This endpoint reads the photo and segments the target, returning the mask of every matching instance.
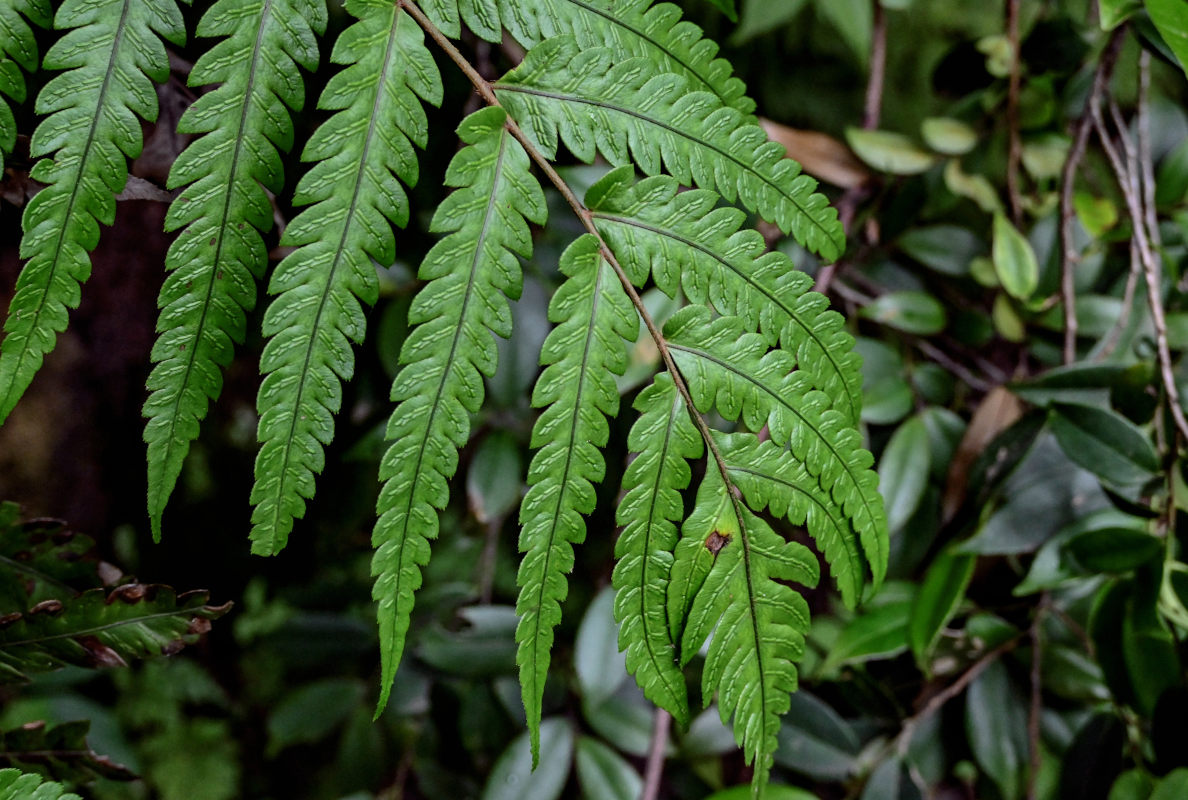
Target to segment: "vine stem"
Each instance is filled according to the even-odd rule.
[[[1147,222],[1139,175],[1138,154],[1123,127],[1115,105],[1111,109],[1124,151],[1120,153],[1112,140],[1100,102],[1091,107],[1094,125],[1124,198],[1133,228],[1133,238],[1146,281],[1149,308],[1155,333],[1157,358],[1166,399],[1177,431],[1182,439],[1188,440],[1188,419],[1181,405],[1168,338],[1166,319],[1162,301],[1162,275],[1161,262],[1154,253],[1147,229]]]
[[[616,274],[656,345],[662,360],[685,404],[720,473],[736,508],[740,497],[740,492],[730,479],[727,465],[707,425],[696,407],[684,377],[679,371],[664,338],[637,291],[603,237],[594,224],[592,215],[565,181],[509,114],[505,122],[506,129],[521,145],[573,210],[587,232],[597,239],[602,257]],[[482,97],[489,105],[502,107],[489,81],[482,77],[447,37],[441,33],[412,0],[397,0],[398,6],[408,12],[460,69]]]
[[[654,717],[654,724],[646,763],[644,784],[640,796],[640,800],[657,800],[659,793],[671,723],[671,715],[662,708],[657,708]]]
[[[1023,214],[1019,175],[1022,151],[1019,115],[1019,105],[1021,82],[1021,65],[1019,21],[1020,9],[1020,0],[1006,0],[1006,21],[1007,35],[1011,50],[1008,85],[1007,120],[1009,139],[1007,173],[1007,189],[1012,221],[1017,226],[1021,224]]]
[[[1079,326],[1075,306],[1075,267],[1080,258],[1075,245],[1073,230],[1075,179],[1093,127],[1093,107],[1099,104],[1107,86],[1123,42],[1123,30],[1120,26],[1112,34],[1100,58],[1085,109],[1075,128],[1072,146],[1062,170],[1060,196],[1061,288],[1065,322],[1063,356],[1064,363],[1069,364],[1076,360],[1076,340]]]

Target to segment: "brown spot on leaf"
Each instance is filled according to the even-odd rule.
[[[730,537],[715,531],[709,535],[705,542],[706,549],[715,556],[730,542]]]

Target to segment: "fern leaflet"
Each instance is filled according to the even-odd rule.
[[[681,289],[692,302],[713,305],[721,314],[743,317],[750,331],[762,331],[769,345],[777,344],[796,355],[798,366],[813,386],[835,399],[834,407],[856,425],[861,411],[862,389],[861,360],[839,314],[830,310],[825,296],[811,291],[812,279],[795,269],[787,255],[767,251],[763,238],[755,229],[741,229],[745,217],[738,209],[718,207],[718,195],[705,189],[680,192],[678,183],[670,176],[656,176],[635,184],[630,166],[609,173],[587,193],[586,200],[597,226],[637,286],[646,282],[649,271],[660,289],[673,298]]]
[[[180,44],[184,38],[184,25],[174,0],[66,0],[56,13],[55,28],[69,30],[45,55],[43,67],[67,70],[51,79],[38,94],[35,111],[48,115],[37,128],[30,143],[30,156],[41,157],[31,172],[31,179],[47,185],[28,204],[22,218],[21,257],[29,259],[20,273],[5,325],[6,335],[0,349],[0,423],[9,415],[67,323],[67,309],[79,305],[81,283],[90,276],[90,252],[98,243],[100,225],[114,222],[116,194],[123,190],[127,177],[127,158],[137,156],[143,146],[139,117],[152,122],[157,116],[157,98],[152,81],[162,82],[169,76],[169,61],[159,36]]]
[[[683,726],[689,720],[684,679],[678,667],[666,615],[666,599],[673,550],[678,539],[676,524],[683,516],[683,503],[680,492],[690,484],[689,460],[702,456],[702,440],[669,374],[659,374],[652,385],[639,394],[635,404],[642,413],[632,428],[627,445],[639,455],[629,465],[623,477],[624,496],[618,508],[616,522],[624,527],[615,547],[616,564],[611,582],[615,590],[615,616],[620,625],[619,646],[626,654],[627,667],[651,701],[670,712]]]
[[[437,509],[444,508],[449,498],[448,481],[457,469],[457,449],[466,443],[470,432],[469,415],[479,411],[484,396],[483,375],[493,375],[498,354],[491,331],[505,337],[511,335],[512,319],[506,297],[519,298],[522,280],[517,256],[528,257],[533,247],[526,219],[543,225],[546,215],[544,194],[530,172],[527,154],[505,128],[503,110],[491,107],[472,114],[459,127],[460,138],[469,145],[455,156],[446,175],[446,185],[460,187],[437,209],[430,229],[450,233],[426,255],[419,277],[429,281],[410,308],[410,322],[416,324],[401,349],[402,370],[393,382],[391,398],[398,403],[390,418],[386,437],[393,442],[381,465],[382,492],[378,504],[380,516],[374,532],[374,597],[378,601],[383,671],[379,709],[384,707],[402,651],[415,591],[421,584],[421,568],[429,561],[429,541],[438,535]]]
[[[860,539],[870,565],[876,588],[883,580],[888,550],[888,534],[877,477],[869,468],[874,459],[862,447],[861,437],[842,415],[828,408],[828,397],[811,389],[803,375],[793,369],[795,361],[783,350],[768,351],[762,336],[745,332],[745,325],[737,317],[724,317],[711,321],[708,309],[693,306],[683,309],[670,319],[664,330],[676,363],[688,379],[691,393],[699,410],[707,411],[714,406],[725,419],[741,420],[755,432],[766,425],[775,444],[787,446],[843,512]]]
[[[807,471],[801,463],[784,449],[769,441],[761,441],[753,434],[715,434],[715,440],[727,465],[730,481],[741,491],[747,506],[758,511],[768,507],[773,515],[786,518],[795,525],[804,526],[819,545],[846,605],[853,608],[860,598],[865,574],[865,561],[849,524],[833,499]]]
[[[180,133],[202,134],[183,151],[171,168],[168,187],[187,189],[172,202],[166,221],[167,231],[185,227],[166,255],[166,267],[171,271],[160,294],[159,338],[153,351],[155,367],[146,384],[151,393],[145,407],[148,454],[148,506],[154,537],[159,539],[161,515],[206,411],[221,389],[221,371],[231,361],[233,344],[243,342],[247,312],[256,305],[256,284],[267,266],[267,252],[261,233],[272,229],[273,215],[268,192],[278,193],[284,180],[278,149],[288,151],[293,145],[293,128],[287,109],[300,109],[305,99],[297,65],[313,71],[319,58],[314,34],[323,32],[327,14],[323,0],[219,0],[203,17],[196,32],[203,37],[227,36],[198,59],[188,79],[192,87],[222,82],[222,86],[200,97],[185,113],[178,126]]]
[[[784,148],[767,140],[763,130],[709,92],[690,91],[685,78],[662,71],[646,57],[616,61],[616,53],[606,48],[582,49],[571,35],[548,39],[529,52],[522,64],[492,86],[502,103],[548,157],[555,154],[559,138],[578,159],[590,163],[598,152],[616,166],[634,161],[648,176],[666,169],[683,184],[712,189],[777,223],[805,246],[830,260],[837,258],[844,247],[844,236],[835,211],[824,196],[815,192],[816,182],[784,155]]]
[[[15,145],[17,132],[14,115],[4,96],[17,103],[23,103],[26,96],[26,88],[22,71],[33,72],[38,68],[38,50],[33,30],[29,27],[29,22],[43,28],[49,27],[53,18],[49,0],[5,0],[0,6],[0,164],[11,154]]]
[[[700,566],[695,593],[686,599],[688,613],[680,640],[682,663],[688,663],[713,632],[702,678],[703,701],[708,705],[716,690],[723,723],[733,716],[735,740],[743,747],[747,763],[754,762],[753,797],[762,797],[777,744],[779,717],[790,708],[789,694],[797,689],[796,661],[803,657],[804,635],[809,629],[809,608],[800,594],[780,581],[792,581],[814,588],[819,577],[816,557],[803,545],[786,541],[730,495],[718,471],[710,469],[698,492],[696,509],[684,526],[675,559],[683,567],[693,561]]]
[[[585,525],[580,515],[594,511],[595,499],[594,483],[602,479],[605,467],[599,448],[606,444],[610,432],[605,417],[617,414],[619,395],[612,375],[624,373],[628,361],[624,342],[636,339],[639,320],[614,271],[603,259],[597,238],[588,234],[577,239],[562,255],[560,269],[569,278],[560,286],[549,305],[549,320],[557,324],[542,346],[541,363],[546,365],[534,389],[532,403],[545,409],[533,427],[531,446],[539,449],[531,461],[528,477],[529,489],[521,504],[519,549],[525,554],[519,568],[517,659],[534,760],[538,757],[541,704],[553,640],[553,629],[561,618],[560,602],[567,596],[566,574],[574,567],[573,545],[584,541]]]
[[[573,35],[581,47],[609,47],[620,57],[636,56],[653,59],[665,71],[688,77],[691,87],[715,94],[723,105],[734,107],[743,114],[750,115],[755,109],[755,102],[746,96],[744,83],[734,75],[729,62],[716,56],[718,49],[716,43],[702,37],[700,28],[690,22],[681,20],[681,9],[670,3],[652,4],[652,0],[539,0],[529,3],[516,0],[501,0],[503,22],[513,37],[527,48],[533,48],[545,39],[564,34]]]
[[[428,125],[420,99],[439,105],[442,91],[439,73],[418,26],[398,5],[380,0],[348,0],[347,10],[359,20],[338,37],[331,59],[347,66],[330,80],[319,101],[319,109],[339,110],[317,129],[304,150],[303,160],[318,162],[298,183],[293,202],[309,206],[288,225],[281,243],[297,248],[278,265],[268,288],[276,296],[264,318],[263,331],[270,339],[261,356],[262,383],[258,397],[260,449],[252,493],[253,553],[272,554],[283,548],[295,518],[301,518],[324,462],[323,448],[333,436],[333,415],[341,405],[341,381],[351,377],[355,363],[350,341],[362,341],[366,324],[360,300],[371,306],[378,298],[378,282],[372,260],[390,264],[395,256],[391,224],[403,226],[408,220],[408,201],[398,179],[414,185],[419,170],[413,144],[425,146]]]

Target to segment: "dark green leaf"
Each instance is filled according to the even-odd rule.
[[[846,625],[826,657],[819,671],[826,676],[842,664],[882,659],[897,655],[908,648],[907,632],[913,601],[909,598],[866,610]]]
[[[978,763],[998,788],[1003,800],[1016,800],[1023,795],[1028,760],[1026,740],[1027,719],[1025,706],[1017,691],[1012,685],[1007,671],[1001,660],[994,660],[968,688],[965,722],[971,749]]]
[[[851,727],[831,706],[802,689],[792,695],[792,704],[779,734],[779,746],[775,754],[775,762],[781,766],[823,781],[842,781],[852,776],[857,768],[857,759],[860,748],[860,740]]]
[[[975,556],[960,554],[950,549],[943,552],[929,568],[914,601],[908,631],[909,645],[918,662],[926,671],[930,671],[927,662],[940,632],[956,612],[963,600],[977,561]]]
[[[360,705],[365,693],[365,686],[357,680],[345,678],[329,678],[301,687],[283,698],[268,717],[268,756],[274,757],[283,750],[296,744],[316,743],[325,738],[336,728]]]
[[[484,439],[475,454],[467,473],[467,493],[471,508],[480,522],[486,523],[505,517],[519,502],[524,476],[520,448],[514,438],[503,432],[495,432]]]
[[[438,627],[431,628],[423,634],[417,652],[421,660],[433,667],[451,674],[472,677],[513,673],[515,668],[515,650],[514,635],[518,619],[512,606],[474,606],[462,609],[458,613],[468,625],[457,632]]]
[[[1132,423],[1114,412],[1099,407],[1077,404],[1053,403],[1050,426],[1061,447],[1071,460],[1108,482],[1123,487],[1142,483],[1150,479],[1159,469],[1158,456],[1148,437]]]
[[[954,225],[936,225],[909,230],[898,241],[899,247],[909,256],[937,272],[954,277],[961,277],[969,274],[970,262],[987,250],[985,243],[969,229]]]
[[[583,735],[577,741],[576,762],[578,776],[583,792],[589,800],[637,800],[642,789],[643,782],[638,773],[628,762],[600,741]]]
[[[924,292],[914,291],[890,292],[881,296],[861,311],[862,316],[904,332],[920,335],[932,335],[942,332],[948,322],[944,306],[932,296]]]
[[[1075,559],[1086,569],[1091,571],[1116,573],[1127,572],[1160,555],[1164,549],[1162,541],[1146,532],[1132,528],[1116,527],[1107,527],[1084,532],[1069,541],[1066,546]]]
[[[921,417],[916,416],[902,423],[890,439],[879,462],[880,492],[884,497],[888,528],[892,535],[899,531],[915,512],[926,488],[931,465],[928,431]]]

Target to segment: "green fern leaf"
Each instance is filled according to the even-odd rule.
[[[712,304],[721,314],[743,317],[750,331],[762,331],[769,345],[778,345],[797,356],[797,365],[812,385],[834,399],[834,407],[856,425],[860,415],[862,396],[861,359],[840,315],[828,309],[828,299],[812,290],[812,278],[795,269],[790,259],[780,252],[768,252],[761,234],[751,229],[741,229],[746,216],[737,209],[718,207],[718,195],[706,190],[679,191],[679,183],[669,176],[656,176],[635,184],[631,167],[622,167],[607,175],[587,193],[586,202],[599,229],[634,282],[641,286],[650,273],[660,289],[673,298],[682,290],[693,303]]]
[[[654,59],[666,71],[688,77],[691,87],[715,94],[723,105],[730,106],[748,116],[755,110],[755,102],[745,95],[745,84],[735,76],[729,62],[716,56],[718,49],[716,43],[702,37],[702,31],[693,23],[681,20],[681,9],[670,3],[652,4],[652,0],[538,0],[530,3],[519,0],[502,0],[503,22],[514,38],[527,48],[533,48],[545,39],[566,34],[573,35],[582,47],[607,47],[614,50],[619,59],[634,56]]]
[[[68,70],[49,81],[40,92],[34,109],[47,116],[35,131],[29,148],[33,157],[43,157],[32,170],[31,179],[47,185],[28,204],[22,218],[21,257],[28,259],[19,277],[5,325],[6,335],[0,349],[0,423],[9,415],[67,323],[67,308],[78,307],[81,283],[90,276],[90,252],[98,243],[100,223],[110,225],[114,220],[116,196],[128,179],[126,158],[138,156],[142,145],[139,117],[152,122],[157,115],[157,98],[152,81],[164,81],[169,75],[168,58],[159,36],[180,44],[184,38],[184,25],[174,0],[68,0],[56,11],[55,28],[69,31],[46,52],[43,67]]]
[[[160,335],[152,353],[155,366],[146,384],[151,393],[145,407],[148,454],[148,506],[154,537],[159,539],[161,515],[209,404],[221,392],[221,373],[232,357],[233,344],[243,342],[247,313],[256,303],[256,285],[267,264],[267,250],[261,235],[272,228],[273,216],[268,192],[279,193],[284,179],[278,150],[289,151],[294,138],[288,109],[301,109],[305,98],[298,67],[315,70],[319,59],[315,34],[325,29],[326,12],[323,0],[219,0],[203,17],[196,32],[203,37],[227,37],[197,59],[189,77],[191,87],[222,82],[220,87],[200,97],[181,117],[179,133],[200,134],[181,154],[171,167],[168,188],[188,187],[171,204],[165,225],[167,230],[185,229],[168,250],[165,266],[171,271],[160,293]]]
[[[639,455],[629,465],[623,477],[624,496],[617,510],[617,524],[624,526],[615,548],[616,564],[611,582],[615,590],[615,616],[620,625],[619,646],[626,654],[626,665],[650,700],[671,713],[683,726],[689,721],[684,679],[678,667],[666,615],[666,597],[673,550],[678,539],[676,524],[683,516],[683,503],[680,492],[690,484],[689,459],[701,457],[703,449],[702,439],[669,375],[659,374],[652,385],[639,394],[635,406],[642,412],[628,436],[628,446]]]
[[[816,556],[801,544],[786,541],[731,496],[719,473],[711,467],[699,490],[695,510],[683,527],[676,553],[677,564],[698,563],[702,577],[689,601],[688,614],[681,636],[682,663],[688,663],[713,632],[702,677],[702,695],[706,706],[716,691],[723,723],[734,717],[733,730],[748,763],[754,762],[753,796],[761,798],[777,745],[779,718],[790,706],[789,694],[797,689],[796,663],[803,655],[804,635],[809,629],[809,608],[800,594],[780,581],[794,581],[812,589],[819,579]]]
[[[45,781],[40,774],[24,773],[16,768],[0,768],[0,800],[81,800],[78,794],[66,792],[62,785],[56,782]]]
[[[491,332],[508,338],[513,324],[506,297],[519,298],[522,280],[517,256],[528,257],[533,247],[526,219],[543,225],[547,211],[542,190],[531,174],[528,155],[504,127],[505,115],[499,108],[486,108],[465,119],[458,134],[469,145],[455,156],[446,175],[446,185],[459,187],[436,211],[430,229],[450,233],[429,252],[420,268],[420,278],[430,281],[418,294],[410,310],[410,322],[416,324],[403,345],[400,361],[405,365],[393,383],[391,398],[398,403],[390,418],[386,437],[393,443],[381,462],[382,489],[378,504],[380,516],[373,535],[375,588],[381,638],[382,673],[380,709],[384,707],[402,652],[415,590],[421,585],[421,568],[429,559],[429,541],[438,534],[437,509],[444,508],[449,498],[448,481],[457,469],[457,449],[466,443],[470,430],[469,415],[479,411],[484,396],[483,377],[494,374],[498,353]]]
[[[865,561],[853,531],[831,496],[788,451],[770,441],[761,441],[752,434],[720,434],[715,432],[715,441],[727,465],[730,481],[741,491],[747,506],[758,511],[768,507],[773,515],[787,519],[795,525],[804,526],[819,545],[846,605],[852,609],[860,599],[865,575]]]
[[[555,155],[559,138],[578,159],[590,163],[599,152],[616,167],[633,161],[649,176],[665,169],[683,184],[712,189],[775,222],[810,249],[833,261],[844,249],[844,236],[835,211],[816,190],[816,181],[800,172],[800,166],[784,156],[784,148],[768,140],[763,130],[709,92],[690,91],[686,78],[663,71],[646,57],[616,61],[614,51],[606,48],[582,48],[572,36],[559,36],[545,41],[530,51],[522,64],[492,86],[501,102],[546,156]]]
[[[24,103],[26,95],[26,88],[22,70],[33,73],[38,67],[38,51],[34,33],[28,22],[43,28],[49,27],[52,22],[52,12],[49,0],[6,0],[0,4],[0,164],[11,154],[15,145],[17,132],[13,113],[4,96],[17,103]]]
[[[231,603],[213,607],[207,603],[208,593],[201,591],[178,594],[169,586],[128,583],[109,591],[103,588],[90,589],[72,598],[46,600],[23,612],[7,614],[0,620],[0,683],[27,682],[28,675],[74,665],[91,667],[125,665],[128,660],[173,653],[194,642],[210,628],[209,622],[222,616],[231,608]]]
[[[767,425],[773,443],[788,447],[842,511],[860,539],[877,588],[884,578],[888,551],[888,531],[871,455],[863,448],[860,435],[841,414],[828,408],[829,398],[811,388],[790,355],[781,350],[768,351],[763,336],[746,332],[743,321],[733,316],[710,320],[710,312],[702,307],[689,307],[675,314],[665,326],[665,334],[678,367],[687,378],[696,407],[703,412],[715,407],[724,418],[742,421],[755,432]]]
[[[458,38],[461,32],[460,21],[473,33],[488,42],[498,43],[502,41],[502,31],[497,0],[422,0],[418,6],[435,27],[450,38]]]
[[[388,265],[396,257],[391,224],[405,225],[409,214],[407,197],[397,178],[412,186],[419,172],[413,144],[425,146],[428,125],[420,100],[439,105],[442,94],[441,79],[420,27],[396,4],[379,0],[349,0],[346,10],[360,20],[338,37],[331,59],[348,66],[329,80],[317,107],[337,111],[310,137],[302,160],[318,162],[298,183],[293,202],[309,207],[290,222],[281,243],[297,248],[278,265],[268,288],[276,296],[263,319],[264,334],[270,338],[261,357],[262,384],[258,396],[260,450],[252,496],[252,551],[272,555],[283,548],[296,518],[302,517],[324,462],[323,448],[333,437],[333,416],[341,405],[341,381],[352,376],[355,361],[350,343],[362,341],[366,323],[360,301],[371,306],[378,299],[378,281],[372,260]]]
[[[558,325],[545,340],[540,360],[546,366],[533,391],[532,405],[546,408],[534,425],[531,446],[539,448],[529,467],[529,489],[521,505],[519,549],[525,554],[519,569],[517,656],[534,760],[538,757],[541,704],[553,640],[553,629],[561,618],[560,602],[567,596],[567,574],[574,567],[573,545],[583,542],[586,528],[581,515],[593,511],[596,502],[593,484],[603,478],[605,465],[599,448],[607,443],[609,431],[605,416],[616,415],[620,398],[612,375],[624,373],[627,363],[625,341],[633,341],[638,333],[638,318],[613,269],[603,260],[598,239],[586,233],[563,253],[560,266],[567,278],[549,304],[549,319]]]

